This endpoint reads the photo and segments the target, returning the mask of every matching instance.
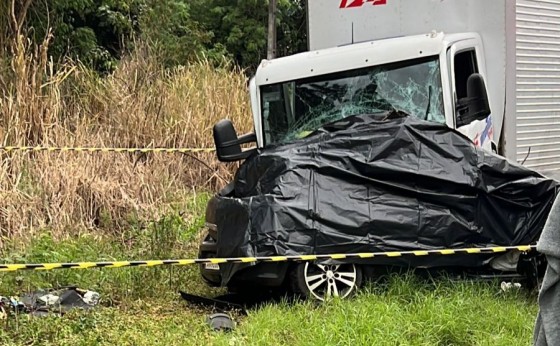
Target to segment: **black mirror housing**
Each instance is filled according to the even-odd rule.
[[[487,91],[483,77],[479,73],[475,73],[468,77],[467,86],[467,97],[462,99],[458,100],[456,109],[457,115],[457,127],[469,124],[473,121],[486,119],[491,113],[489,104]]]
[[[251,149],[243,151],[241,147],[241,144],[256,142],[256,135],[252,133],[244,135],[238,138],[236,131],[233,124],[230,120],[225,119],[218,122],[213,129],[213,134],[218,160],[222,162],[232,162],[245,159],[255,152],[256,152],[256,149]]]

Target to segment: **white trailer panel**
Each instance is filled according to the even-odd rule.
[[[517,161],[523,161],[526,157],[525,165],[540,171],[549,171],[560,170],[560,0],[517,0],[516,17],[516,67],[517,73],[516,84],[517,88],[516,103],[516,135]]]

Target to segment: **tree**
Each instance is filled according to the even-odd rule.
[[[277,52],[277,56],[285,56],[305,51],[307,50],[307,20],[305,0],[280,0],[277,19],[278,23]]]
[[[229,56],[241,66],[249,66],[257,64],[266,55],[266,29],[268,0],[193,0],[192,15],[200,24],[202,29],[210,35],[211,39],[207,44],[207,48],[223,45]]]
[[[268,24],[268,36],[267,40],[268,42],[267,55],[267,59],[271,59],[275,58],[276,54],[277,40],[277,34],[276,30],[277,26],[276,22],[277,0],[269,0]]]
[[[78,59],[99,71],[110,71],[124,52],[133,47],[133,42],[146,42],[157,53],[166,66],[186,63],[202,55],[214,59],[220,59],[224,56],[250,71],[254,70],[267,55],[267,29],[269,5],[276,6],[277,45],[276,50],[278,56],[293,54],[306,49],[305,10],[302,0],[218,0],[2,0],[0,4],[0,42],[4,48],[10,37],[16,30],[13,25],[12,12],[16,14],[18,26],[39,44],[50,30],[54,37],[48,52],[56,61],[68,56]]]
[[[207,44],[207,48],[223,45],[229,55],[241,66],[253,70],[257,67],[261,60],[267,56],[267,31],[269,0],[192,0],[192,17],[200,24],[200,28],[210,34],[210,40]],[[277,0],[276,18],[277,34],[277,52],[279,56],[289,55],[306,49],[305,8],[303,0]]]
[[[138,18],[146,0],[33,0],[26,21],[26,28],[36,42],[40,42],[46,34],[47,30],[51,30],[54,38],[48,53],[57,60],[65,56],[77,58],[99,70],[109,70],[113,65],[129,42],[128,40],[138,28]]]
[[[179,0],[146,0],[145,8],[140,18],[140,37],[149,43],[149,45],[158,50],[161,54],[164,64],[168,66],[180,64],[184,64],[193,59],[206,49],[204,44],[210,42],[210,35],[200,30],[198,22],[192,18],[190,11],[190,2]]]

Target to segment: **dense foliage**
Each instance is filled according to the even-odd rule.
[[[193,9],[193,16],[201,25],[201,29],[211,35],[210,41],[206,42],[207,48],[214,47],[224,47],[225,51],[237,62],[243,66],[253,66],[259,63],[261,59],[266,57],[268,8],[268,0],[196,0]],[[306,49],[305,9],[303,0],[279,0],[278,5],[277,21],[278,29],[278,52],[280,56],[291,54]]]
[[[77,58],[98,70],[111,70],[122,53],[134,47],[136,42],[149,42],[148,46],[160,55],[162,62],[168,65],[182,64],[202,56],[212,60],[220,60],[225,57],[244,67],[254,68],[266,54],[268,10],[268,0],[20,0],[16,0],[13,6],[4,4],[0,16],[0,22],[5,32],[0,32],[4,37],[18,28],[12,24],[12,10],[22,22],[22,29],[28,32],[38,43],[51,31],[53,38],[49,53],[57,60],[67,56]],[[278,36],[278,55],[285,55],[304,50],[306,46],[305,7],[304,0],[279,0],[277,14]]]

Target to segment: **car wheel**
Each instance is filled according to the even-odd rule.
[[[292,273],[292,287],[293,291],[307,298],[311,298],[323,301],[331,297],[336,297],[345,298],[355,293],[362,283],[362,272],[360,266],[353,264],[325,265],[306,262],[297,265]]]

